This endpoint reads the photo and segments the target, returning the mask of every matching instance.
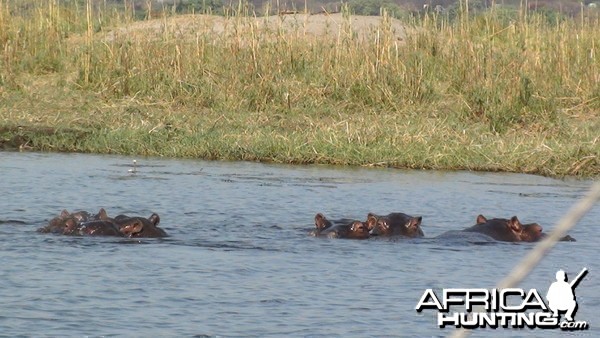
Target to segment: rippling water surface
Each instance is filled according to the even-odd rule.
[[[547,230],[589,189],[590,181],[559,180],[529,175],[335,168],[320,166],[287,166],[250,163],[138,158],[138,174],[128,174],[133,158],[74,154],[0,153],[0,286],[0,335],[13,336],[351,336],[444,336],[452,331],[436,327],[436,314],[429,309],[419,314],[413,309],[426,288],[474,287],[491,288],[534,246],[526,243],[481,245],[431,239],[448,230],[458,230],[474,224],[477,214],[507,218],[516,214],[523,223],[538,222]],[[591,271],[575,290],[580,307],[575,319],[589,321],[589,331],[567,333],[556,330],[477,330],[474,336],[600,336],[600,265],[598,251],[600,208],[596,207],[569,233],[579,241],[559,244],[520,286],[538,289],[544,296],[559,267],[573,277],[585,266]],[[149,216],[153,211],[161,215],[161,225],[171,236],[167,238],[136,241],[127,239],[66,237],[35,232],[63,209],[96,211],[103,206],[112,216],[122,213]],[[424,240],[340,240],[309,237],[315,213],[324,212],[328,217],[365,219],[368,212],[387,213],[396,211],[423,216]]]

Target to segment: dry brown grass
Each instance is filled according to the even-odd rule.
[[[600,65],[595,52],[600,35],[596,21],[578,25],[571,21],[552,25],[533,19],[505,22],[493,12],[465,21],[447,22],[434,18],[405,24],[388,17],[359,17],[342,14],[306,16],[302,14],[256,18],[247,16],[219,17],[204,15],[171,16],[140,22],[110,20],[98,30],[92,23],[97,22],[90,11],[82,13],[93,19],[68,26],[62,21],[60,12],[52,6],[49,14],[41,10],[32,19],[1,16],[0,40],[3,44],[0,95],[0,144],[24,143],[38,150],[102,152],[184,157],[419,168],[512,171],[557,176],[566,175],[597,176],[600,172],[600,99]]]

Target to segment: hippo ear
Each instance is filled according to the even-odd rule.
[[[65,209],[63,209],[60,215],[60,217],[67,217],[71,214]]]
[[[156,226],[159,224],[160,220],[160,218],[158,214],[154,213],[148,218],[151,223]]]
[[[120,232],[127,236],[131,237],[133,234],[141,232],[143,229],[143,223],[139,220],[134,220],[134,221],[123,224],[120,228]]]
[[[319,213],[318,212],[315,216],[314,221],[315,219],[315,226],[318,228],[324,223],[325,217],[323,214]]]
[[[411,228],[420,226],[422,219],[422,217],[420,216],[418,217],[411,217],[408,222],[407,222],[405,226],[408,228]]]
[[[478,215],[476,220],[476,224],[482,224],[487,222],[487,220],[484,216],[480,214],[481,215]]]
[[[520,221],[518,220],[517,216],[513,216],[508,222],[508,224],[511,229],[512,230],[516,232],[521,232],[522,230],[522,225]]]
[[[107,213],[104,208],[101,208],[99,211],[98,215],[97,213],[97,219],[100,220],[106,220],[110,217],[108,217]]]
[[[368,214],[367,223],[366,221],[368,229],[371,230],[376,227],[377,221],[377,216],[371,213]]]

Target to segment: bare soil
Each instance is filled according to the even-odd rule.
[[[193,38],[198,34],[211,33],[217,35],[238,33],[240,28],[247,32],[248,30],[281,32],[294,35],[339,38],[346,34],[351,34],[355,37],[362,38],[369,38],[383,30],[389,31],[397,40],[403,40],[405,36],[405,28],[399,20],[380,16],[357,16],[345,17],[340,13],[324,14],[295,14],[277,15],[262,17],[228,17],[201,14],[181,15],[135,22],[125,27],[119,27],[106,33],[106,39],[111,40],[116,36],[126,34],[132,39],[141,38],[147,39],[152,35],[159,37],[166,32],[173,33],[178,37],[185,38]]]

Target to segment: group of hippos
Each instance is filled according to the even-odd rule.
[[[310,234],[317,237],[359,239],[365,239],[375,236],[395,236],[413,238],[425,237],[421,227],[422,217],[415,217],[402,213],[397,212],[382,216],[369,213],[366,221],[343,219],[330,221],[321,212],[315,215],[315,228]],[[439,236],[440,238],[456,236],[463,236],[467,233],[483,236],[487,239],[506,242],[535,242],[543,239],[546,235],[538,223],[522,224],[516,215],[509,219],[499,218],[488,219],[482,215],[477,215],[476,224],[460,231],[449,231]],[[563,241],[576,241],[568,235],[559,240]]]
[[[154,213],[148,218],[135,216],[119,215],[113,218],[109,217],[105,209],[101,208],[97,214],[93,215],[86,211],[81,211],[70,213],[66,210],[63,210],[60,215],[54,218],[45,226],[37,230],[38,232],[77,236],[109,236],[135,238],[167,237],[167,233],[162,229],[158,227],[160,220],[158,214]]]
[[[71,213],[64,209],[59,216],[49,221],[47,225],[39,229],[38,232],[77,236],[109,236],[133,238],[167,237],[167,233],[159,227],[160,217],[155,212],[148,218],[135,216],[119,215],[113,218],[109,217],[105,209],[101,208],[97,214],[93,215],[86,211],[79,211]],[[421,227],[422,217],[415,217],[402,213],[397,212],[386,215],[377,215],[369,212],[366,222],[348,219],[329,220],[321,213],[315,214],[315,228],[310,234],[317,237],[360,239],[365,239],[375,236],[390,237],[394,236],[412,238],[425,237]],[[460,236],[466,233],[477,234],[496,241],[513,242],[535,242],[543,239],[546,235],[538,223],[522,224],[516,215],[509,219],[499,218],[488,219],[482,215],[477,215],[476,224],[463,230],[447,232],[437,237]],[[576,241],[571,236],[567,235],[560,241]]]

